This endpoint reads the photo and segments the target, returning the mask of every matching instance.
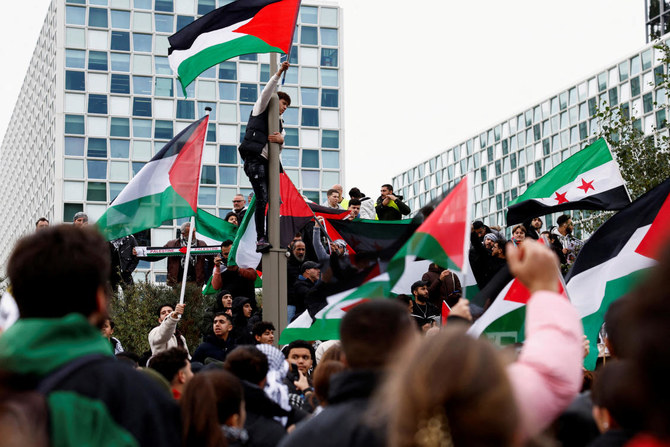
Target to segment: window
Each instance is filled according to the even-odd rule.
[[[110,136],[126,137],[130,136],[129,122],[129,118],[124,118],[112,117],[110,127]]]
[[[239,56],[239,59],[242,61],[257,61],[257,54],[253,53],[249,54],[244,54]]]
[[[88,103],[88,113],[94,113],[107,114],[107,96],[103,95],[89,94]]]
[[[154,56],[155,70],[155,74],[162,74],[171,75],[172,73],[167,57],[158,56]]]
[[[107,140],[103,138],[88,138],[88,145],[87,156],[92,157],[107,158]]]
[[[201,184],[216,184],[216,166],[202,166],[202,169],[200,181]]]
[[[333,151],[322,151],[323,168],[339,169],[340,165],[339,160],[339,152]]]
[[[301,88],[302,105],[307,106],[318,106],[318,89],[308,88]]]
[[[219,84],[219,100],[230,100],[234,101],[237,100],[237,85],[233,83],[221,82]]]
[[[76,115],[65,115],[65,133],[74,134],[85,134],[84,116]]]
[[[219,183],[229,185],[237,185],[237,168],[233,167],[219,167]]]
[[[124,140],[110,139],[110,152],[112,158],[129,158],[129,140]]]
[[[78,212],[83,211],[83,204],[64,203],[63,216],[63,222],[72,222],[74,215]]]
[[[78,156],[84,156],[84,138],[74,137],[65,137],[65,155]]]
[[[171,139],[173,136],[173,121],[168,121],[156,120],[155,127],[154,138],[159,139]]]
[[[209,142],[216,142],[216,124],[214,123],[208,123],[208,126],[206,136],[206,141]]]
[[[301,23],[317,24],[318,16],[317,17],[318,8],[310,6],[300,6],[300,19]]]
[[[111,183],[109,184],[110,192],[110,199],[113,200],[117,197],[127,184],[119,183]]]
[[[286,133],[284,145],[287,146],[299,146],[299,134],[298,129],[294,128],[286,128],[284,129]]]
[[[194,119],[195,115],[195,106],[193,101],[183,100],[177,100],[177,109],[176,114],[177,118],[186,119]]]
[[[219,79],[233,80],[237,80],[237,67],[235,62],[224,62],[219,65]]]
[[[338,46],[338,38],[337,29],[321,28],[321,41],[322,45],[333,46]]]
[[[133,93],[141,95],[152,95],[152,78],[150,77],[133,76]]]
[[[293,107],[295,108],[289,108],[284,112],[283,117],[285,124],[290,125],[298,125],[298,108]]]
[[[224,164],[237,164],[237,147],[230,145],[220,145],[219,150],[219,163]]]
[[[126,51],[130,51],[130,35],[128,32],[118,31],[111,31],[111,49],[113,50]]]
[[[106,187],[106,183],[102,182],[89,182],[87,190],[87,201],[102,201],[106,202],[107,200]]]
[[[130,70],[130,55],[121,53],[111,53],[111,65],[112,71],[116,71],[129,72]]]
[[[87,160],[88,178],[101,179],[106,179],[107,161]]]
[[[322,107],[338,107],[338,90],[332,89],[322,89],[321,102]]]
[[[155,11],[173,12],[173,0],[155,0]]]
[[[299,166],[299,149],[284,149],[281,153],[282,164],[285,166]]]
[[[339,50],[335,49],[321,48],[321,66],[329,66],[334,67],[338,65],[338,51]]]
[[[178,32],[181,29],[194,21],[194,18],[190,16],[183,16],[179,15],[181,16],[177,16],[177,25],[176,27]]]
[[[240,84],[240,101],[246,102],[250,102],[254,103],[257,99],[257,84],[246,84],[242,83],[244,84]]]
[[[66,6],[66,24],[73,25],[85,25],[85,14],[86,8],[70,6]]]
[[[306,45],[318,45],[318,39],[317,28],[313,27],[303,26],[301,32],[301,44]]]
[[[130,29],[130,12],[126,11],[112,10],[111,13],[111,18],[112,28],[126,29]]]
[[[76,71],[66,71],[65,88],[69,90],[76,90],[85,91],[85,73]]]
[[[140,138],[151,138],[151,127],[152,123],[151,120],[139,119],[133,119],[133,137]]]
[[[199,187],[198,205],[216,205],[216,188],[206,187]]]
[[[76,68],[85,69],[85,51],[80,50],[66,49],[66,67],[71,68]]]
[[[108,24],[107,9],[98,8],[94,8],[90,7],[89,10],[89,26],[94,27],[107,28]]]
[[[108,67],[107,53],[98,51],[89,51],[88,66],[89,70],[100,70],[107,71]]]
[[[152,52],[152,34],[143,34],[133,33],[133,50],[137,52]]]
[[[312,126],[319,127],[319,122],[318,109],[302,108],[302,126]]]
[[[297,65],[298,63],[298,47],[296,46],[292,46],[291,51],[290,57],[289,61],[291,65]]]
[[[319,150],[302,150],[302,168],[319,168]]]
[[[152,105],[151,98],[138,98],[133,98],[133,116],[141,116],[152,117]]]
[[[643,97],[643,105],[644,113],[647,113],[653,110],[653,97],[651,92],[646,94]]]
[[[111,77],[110,91],[113,93],[129,94],[130,92],[129,79],[129,75],[112,74]]]
[[[322,85],[328,87],[338,87],[338,70],[330,69],[321,69],[321,75]]]
[[[198,0],[198,9],[197,13],[200,15],[203,15],[214,10],[216,7],[215,0]]]
[[[169,78],[156,78],[156,85],[155,96],[162,96],[173,97],[173,80]]]
[[[253,107],[254,106],[241,104],[239,107],[240,107],[240,121],[244,123],[247,123],[253,109]]]
[[[260,82],[264,83],[269,81],[270,77],[270,73],[269,66],[268,64],[261,64],[260,77]]]
[[[322,130],[322,147],[327,148],[339,148],[339,131],[335,130]]]
[[[169,15],[161,14],[155,14],[154,18],[155,20],[155,28],[156,32],[167,33],[173,33],[173,16]]]

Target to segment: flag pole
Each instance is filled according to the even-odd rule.
[[[192,240],[194,236],[195,228],[195,217],[193,214],[190,218],[189,227],[189,235],[187,244],[187,248],[185,256],[184,265],[179,304],[183,304],[184,302],[185,291],[188,269],[190,262],[190,256]],[[208,117],[212,109],[208,106],[209,107],[205,107],[206,114]]]

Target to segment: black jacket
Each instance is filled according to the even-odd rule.
[[[301,447],[309,445],[318,445],[322,447],[359,446],[372,447],[385,445],[383,432],[370,426],[367,421],[366,413],[371,396],[379,382],[380,376],[377,372],[357,370],[341,372],[332,378],[328,400],[329,404],[320,414],[297,426],[295,430],[280,443],[280,447]]]
[[[393,220],[398,220],[402,219],[402,216],[410,214],[411,211],[409,207],[402,201],[403,197],[401,196],[396,196],[395,203],[398,209],[388,205],[383,205],[382,203],[384,199],[381,195],[376,201],[375,210],[377,214],[378,219],[382,221]]]
[[[294,301],[296,308],[296,315],[299,315],[306,310],[307,306],[306,300],[310,292],[317,284],[306,278],[300,275],[294,284]]]
[[[245,403],[245,407],[247,415],[245,423],[245,428],[250,436],[246,446],[259,447],[275,447],[286,434],[285,428],[273,417],[289,417],[289,412],[283,409],[276,403],[269,398],[261,388],[246,381],[242,381],[244,389]]]
[[[224,340],[220,339],[213,335],[208,335],[205,339],[205,341],[198,346],[192,358],[192,361],[204,363],[207,358],[212,358],[220,361],[224,361],[228,353],[233,350],[236,346],[232,333],[229,333],[228,339]]]
[[[287,299],[288,305],[292,305],[296,306],[295,287],[295,283],[300,275],[300,269],[306,258],[302,262],[295,258],[292,254],[287,260]]]

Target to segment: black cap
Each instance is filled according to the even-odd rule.
[[[425,281],[421,281],[421,280],[413,283],[411,287],[411,291],[412,293],[417,289],[420,287],[427,286],[429,282]]]
[[[302,265],[300,270],[302,274],[303,273],[308,269],[312,269],[315,268],[319,269],[320,267],[321,266],[317,263],[312,261],[305,261]]]

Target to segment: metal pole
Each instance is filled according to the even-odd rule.
[[[277,331],[277,340],[287,324],[287,292],[286,261],[285,250],[280,248],[280,219],[279,215],[280,197],[279,144],[268,142],[268,187],[269,193],[267,222],[269,243],[273,246],[262,258],[263,272],[263,316],[266,321],[270,321],[274,324]],[[269,102],[268,127],[270,134],[279,131],[279,98],[274,94]],[[270,54],[270,72],[274,74],[278,69],[276,52]]]

